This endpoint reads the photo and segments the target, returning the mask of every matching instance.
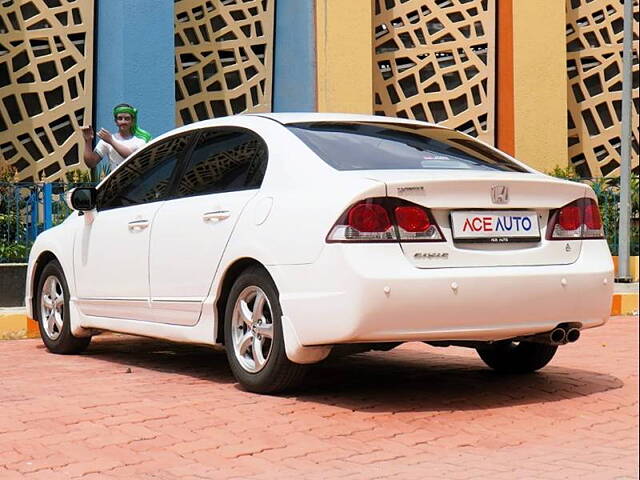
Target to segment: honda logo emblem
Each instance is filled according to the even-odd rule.
[[[494,204],[506,204],[509,200],[509,196],[508,187],[499,185],[497,186],[491,186],[491,199]]]

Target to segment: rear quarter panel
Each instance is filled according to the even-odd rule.
[[[383,182],[364,178],[359,172],[338,172],[320,159],[283,126],[271,122],[277,127],[277,131],[267,131],[254,128],[267,142],[269,150],[269,162],[264,180],[259,192],[246,206],[232,234],[224,255],[222,265],[232,263],[236,258],[251,257],[266,265],[313,263],[318,258],[325,244],[325,237],[337,219],[349,205],[360,199],[375,196],[384,196],[386,192]]]

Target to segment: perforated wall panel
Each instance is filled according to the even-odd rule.
[[[567,43],[569,159],[582,177],[619,176],[621,136],[622,61],[623,23],[623,5],[621,1],[601,0],[567,0]],[[632,112],[633,125],[632,168],[638,173],[638,99],[638,0],[634,4],[634,33],[633,93],[634,105]]]
[[[480,138],[494,144],[495,78],[495,23],[496,17],[495,0],[374,0],[374,110],[376,114],[412,118],[440,123]]]
[[[175,0],[176,123],[181,125],[200,120],[244,112],[265,112],[271,110],[272,92],[273,38],[275,0]]]
[[[84,123],[90,124],[93,74],[93,0],[72,1],[66,0],[6,0],[1,2],[0,15],[0,161],[17,168],[20,181],[58,180],[68,169],[84,167],[81,158],[83,143],[79,128]]]

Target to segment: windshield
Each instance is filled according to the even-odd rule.
[[[529,171],[515,163],[506,156],[458,132],[441,128],[415,125],[359,122],[310,122],[285,125],[324,161],[337,170],[419,169],[493,170],[523,172]]]

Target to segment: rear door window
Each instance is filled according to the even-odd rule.
[[[231,128],[214,128],[203,131],[197,143],[176,189],[176,197],[182,197],[253,189],[260,188],[267,166],[267,147],[263,140],[256,134],[247,130]]]
[[[286,127],[292,132],[328,164],[338,170],[421,169],[492,170],[522,172],[529,172],[504,155],[458,132],[441,128],[415,125],[366,122],[310,122],[289,124]]]

